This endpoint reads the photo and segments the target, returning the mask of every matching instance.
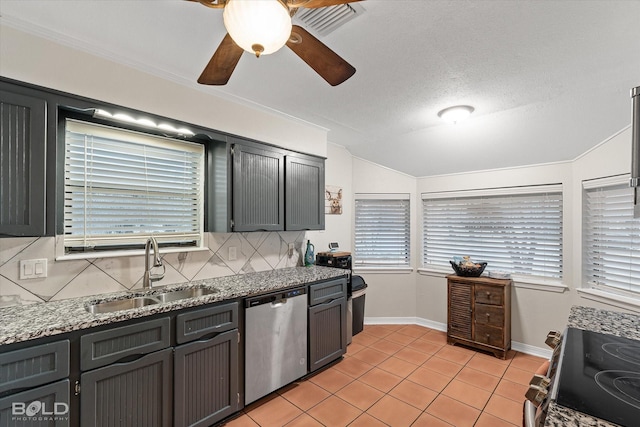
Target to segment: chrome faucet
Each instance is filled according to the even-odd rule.
[[[161,280],[164,276],[164,267],[162,261],[160,257],[158,243],[154,237],[150,237],[147,241],[145,245],[145,270],[143,278],[143,289],[151,289],[153,281]],[[159,274],[151,275],[151,269],[155,267],[160,267],[163,266],[163,272]],[[153,264],[154,265],[150,266],[149,259],[151,247],[153,248]]]

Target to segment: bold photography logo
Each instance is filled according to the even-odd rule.
[[[46,402],[40,401],[34,401],[28,404],[24,402],[12,402],[12,421],[16,421],[21,420],[25,421],[44,420],[57,420],[66,419],[69,412],[69,407],[67,403],[61,402],[54,402],[52,407],[48,407]]]

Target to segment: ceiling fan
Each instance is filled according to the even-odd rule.
[[[355,68],[300,26],[291,24],[291,18],[299,8],[318,8],[355,2],[360,0],[186,0],[200,3],[208,7],[224,9],[223,18],[227,33],[207,65],[198,79],[198,83],[209,85],[226,85],[244,51],[254,53],[257,57],[274,52],[286,45],[332,86],[340,85],[355,73]]]

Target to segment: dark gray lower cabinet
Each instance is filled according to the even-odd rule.
[[[70,396],[69,379],[57,382],[18,393],[0,399],[0,427],[64,427],[69,426],[70,418]]]
[[[239,374],[238,359],[238,331],[235,329],[206,340],[193,342],[175,347],[174,372],[175,387],[174,391],[175,427],[190,426],[208,426],[230,415],[239,410],[238,379]]]
[[[346,331],[346,313],[347,309],[346,286],[346,279],[335,279],[309,286],[309,299],[308,320],[309,334],[308,338],[309,352],[309,371],[312,372],[341,357],[346,351],[347,342]]]
[[[168,427],[172,425],[172,348],[148,354],[130,362],[113,364],[81,374],[81,426],[104,427]]]

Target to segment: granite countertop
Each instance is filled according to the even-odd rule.
[[[580,306],[573,306],[570,312],[567,327],[603,333],[636,340],[640,340],[640,316]],[[611,423],[556,404],[555,402],[551,402],[548,408],[544,426],[562,427],[569,426],[592,427],[617,427],[618,424]]]
[[[327,267],[312,266],[310,267],[296,267],[195,281],[147,290],[137,289],[133,291],[107,294],[49,302],[0,308],[0,345],[5,345],[126,320],[148,316],[160,313],[248,296],[342,276],[346,274],[345,270]],[[84,308],[92,303],[116,300],[125,297],[150,295],[192,287],[214,288],[217,292],[204,296],[151,305],[139,308],[100,314],[91,314]]]

